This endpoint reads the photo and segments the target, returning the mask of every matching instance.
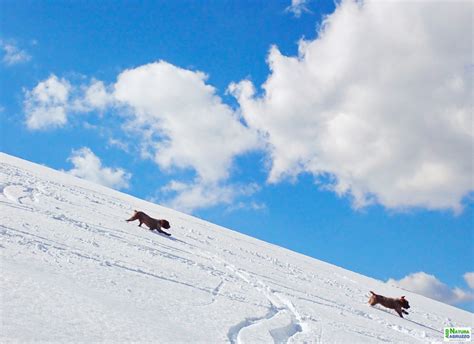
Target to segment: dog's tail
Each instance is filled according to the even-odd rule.
[[[369,292],[373,295],[377,295],[372,291]]]

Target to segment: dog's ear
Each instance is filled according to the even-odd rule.
[[[405,296],[401,296],[401,298],[399,299],[405,300]]]

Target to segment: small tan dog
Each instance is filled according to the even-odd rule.
[[[128,222],[138,220],[139,222],[139,226],[140,228],[143,223],[151,230],[155,230],[154,229],[158,230],[158,232],[162,233],[168,236],[172,235],[171,234],[164,231],[160,228],[170,229],[170,225],[168,221],[163,219],[155,219],[151,217],[144,213],[145,212],[134,210],[134,214],[131,218],[126,220]]]
[[[384,297],[385,296],[375,294],[373,291],[370,291],[371,295],[368,303],[372,306],[379,304],[387,308],[394,309],[399,315],[399,316],[403,318],[402,313],[407,315],[410,314],[401,308],[409,309],[410,307],[408,302],[403,295],[400,299]]]

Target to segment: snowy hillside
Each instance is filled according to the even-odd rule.
[[[0,154],[1,308],[0,342],[48,341],[53,342],[129,342],[274,343],[321,343],[442,342],[443,326],[473,326],[473,314],[412,293],[391,287],[381,282],[255,239],[203,221],[11,156]],[[393,311],[367,305],[369,289],[388,296],[406,296],[412,306],[404,320]],[[171,223],[171,237],[165,237],[124,221],[132,215],[135,208],[155,217],[168,219]]]

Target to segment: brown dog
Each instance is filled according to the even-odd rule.
[[[387,308],[394,309],[399,315],[399,316],[403,318],[402,312],[403,313],[408,315],[409,313],[407,312],[403,309],[401,308],[409,309],[410,307],[408,302],[403,295],[400,299],[398,299],[385,297],[384,296],[375,294],[373,291],[369,291],[372,295],[369,300],[368,303],[372,306],[379,304]]]
[[[128,222],[137,220],[139,221],[139,225],[137,226],[141,227],[142,223],[146,223],[145,224],[150,230],[154,230],[155,228],[159,232],[169,236],[172,234],[166,232],[161,229],[162,227],[166,229],[170,228],[169,222],[167,220],[161,219],[155,219],[149,216],[143,212],[135,210],[134,214],[131,218],[126,220]]]

